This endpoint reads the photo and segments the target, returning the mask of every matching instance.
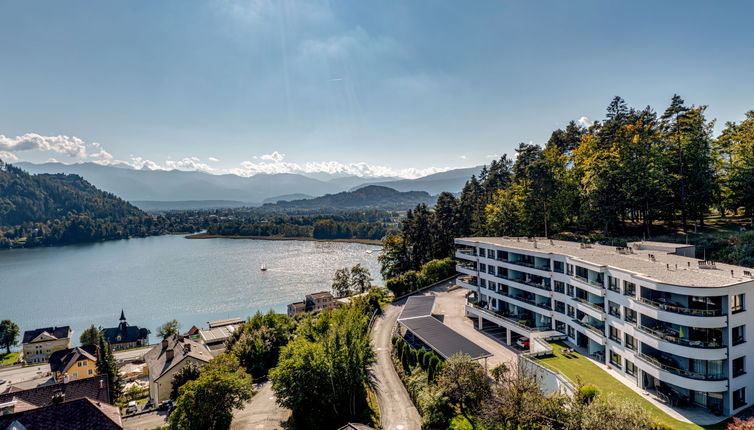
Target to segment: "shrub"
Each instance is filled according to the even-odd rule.
[[[591,384],[586,384],[579,387],[577,395],[579,403],[584,404],[588,404],[592,402],[599,394],[599,389],[595,386]]]

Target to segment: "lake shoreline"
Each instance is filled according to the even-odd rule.
[[[305,241],[328,242],[356,243],[370,245],[382,245],[382,241],[378,240],[362,239],[320,239],[309,237],[294,237],[272,236],[249,236],[227,235],[213,235],[205,233],[197,233],[185,236],[188,239],[213,239],[217,238],[236,239],[264,240],[279,241]]]

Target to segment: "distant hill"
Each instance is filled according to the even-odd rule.
[[[262,204],[274,204],[280,201],[284,201],[301,200],[314,198],[315,196],[305,194],[297,193],[289,194],[267,198],[263,200]]]
[[[0,163],[0,247],[51,245],[128,237],[132,235],[146,235],[147,228],[142,221],[145,216],[144,212],[112,194],[99,190],[78,175],[50,174],[31,175],[21,169],[11,165]]]
[[[284,210],[297,209],[322,209],[326,208],[341,209],[365,209],[404,210],[415,207],[418,203],[424,203],[430,205],[434,203],[435,198],[426,192],[420,191],[401,192],[384,186],[370,185],[353,191],[330,194],[312,199],[288,201],[281,201],[276,204],[266,204],[263,208]]]
[[[137,200],[130,202],[143,211],[159,211],[182,210],[211,209],[236,208],[250,206],[254,206],[248,203],[234,200],[199,200],[177,201],[142,201]]]
[[[462,189],[465,183],[474,175],[478,176],[484,166],[476,166],[476,167],[451,170],[430,175],[415,179],[402,179],[393,181],[379,182],[367,182],[351,189],[357,189],[376,184],[382,186],[391,188],[400,191],[424,191],[431,194],[438,194],[445,191],[453,193],[459,193]]]

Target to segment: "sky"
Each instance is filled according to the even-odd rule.
[[[545,143],[552,131],[575,119],[586,123],[603,118],[609,100],[618,94],[632,106],[663,111],[676,92],[690,105],[708,105],[707,117],[717,119],[717,131],[727,121],[740,121],[754,107],[753,2],[661,1],[462,1],[420,0],[343,1],[243,0],[26,1],[0,0],[0,159],[7,161],[93,162],[153,169],[177,169],[250,175],[261,172],[329,172],[343,175],[416,177],[452,168],[478,166],[513,150],[519,142]]]

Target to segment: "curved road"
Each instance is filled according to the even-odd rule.
[[[372,338],[376,354],[376,362],[373,367],[375,393],[379,404],[381,428],[387,430],[416,430],[420,429],[421,418],[393,365],[390,354],[392,332],[403,306],[390,305],[384,309],[383,314],[376,320],[372,329]],[[406,302],[401,301],[400,305]]]

